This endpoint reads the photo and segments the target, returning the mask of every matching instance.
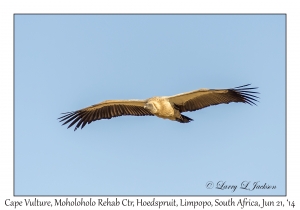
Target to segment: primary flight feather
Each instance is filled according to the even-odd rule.
[[[58,118],[64,125],[70,122],[68,128],[75,125],[74,131],[80,127],[83,128],[85,125],[97,120],[106,119],[111,119],[112,117],[116,117],[124,115],[143,116],[152,116],[154,115],[161,118],[180,122],[181,123],[187,123],[193,120],[192,119],[180,113],[185,112],[198,110],[213,105],[235,102],[247,103],[254,106],[258,98],[255,94],[258,94],[258,92],[251,91],[258,88],[254,87],[249,87],[250,84],[241,86],[230,89],[201,89],[172,96],[154,97],[144,100],[107,100],[102,102],[76,111],[64,113],[62,117]]]

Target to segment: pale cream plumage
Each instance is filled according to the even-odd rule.
[[[198,110],[210,106],[224,103],[237,102],[247,103],[253,106],[258,97],[252,94],[257,94],[258,92],[250,91],[257,88],[246,87],[250,84],[230,89],[201,89],[172,96],[166,97],[153,97],[146,100],[107,100],[97,104],[72,112],[63,113],[64,115],[59,118],[60,122],[64,121],[63,125],[70,122],[68,128],[76,124],[74,131],[81,126],[82,129],[85,125],[97,120],[106,119],[111,119],[112,117],[116,117],[124,115],[143,116],[152,116],[154,115],[161,118],[186,123],[192,121],[192,119],[181,114],[182,112]]]

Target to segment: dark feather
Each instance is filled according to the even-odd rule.
[[[204,91],[199,91],[199,94],[194,93],[195,97],[188,100],[181,104],[176,104],[180,112],[193,111],[195,111],[209,106],[221,104],[227,104],[233,102],[239,102],[246,103],[252,105],[256,105],[257,100],[259,97],[253,94],[259,94],[258,92],[250,91],[258,88],[254,87],[247,87],[251,84],[249,84],[241,86],[230,89],[227,89],[227,91],[221,90],[213,90],[215,89]]]
[[[74,131],[78,129],[79,127],[83,128],[86,124],[89,124],[94,121],[104,119],[109,119],[113,117],[116,117],[124,115],[143,116],[149,115],[148,116],[154,115],[147,110],[140,106],[123,105],[117,104],[115,105],[105,106],[98,108],[93,109],[89,109],[89,107],[84,109],[75,111],[73,112],[69,112],[63,113],[64,115],[58,118],[63,124],[64,125],[68,123],[70,123],[68,127],[69,128],[76,124]]]

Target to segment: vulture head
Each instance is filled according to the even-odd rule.
[[[157,113],[157,109],[155,104],[152,100],[151,102],[147,102],[144,107],[144,108],[148,110],[152,113],[155,114],[153,113]]]

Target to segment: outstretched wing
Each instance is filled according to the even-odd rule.
[[[61,113],[65,115],[57,119],[60,119],[60,122],[65,122],[61,125],[64,125],[71,122],[68,127],[69,128],[75,124],[76,124],[74,131],[81,126],[82,129],[87,123],[89,124],[94,121],[104,119],[111,119],[112,117],[116,117],[124,115],[144,116],[149,115],[154,115],[143,107],[147,101],[143,100],[108,100],[76,111],[64,113]]]
[[[253,95],[259,93],[251,91],[258,87],[247,87],[251,84],[241,86],[230,89],[201,89],[193,91],[172,96],[168,97],[169,101],[173,103],[177,109],[181,112],[192,111],[198,110],[212,105],[222,104],[223,103],[227,104],[233,102],[238,102],[247,103],[251,105],[256,105],[255,103],[259,97]]]

